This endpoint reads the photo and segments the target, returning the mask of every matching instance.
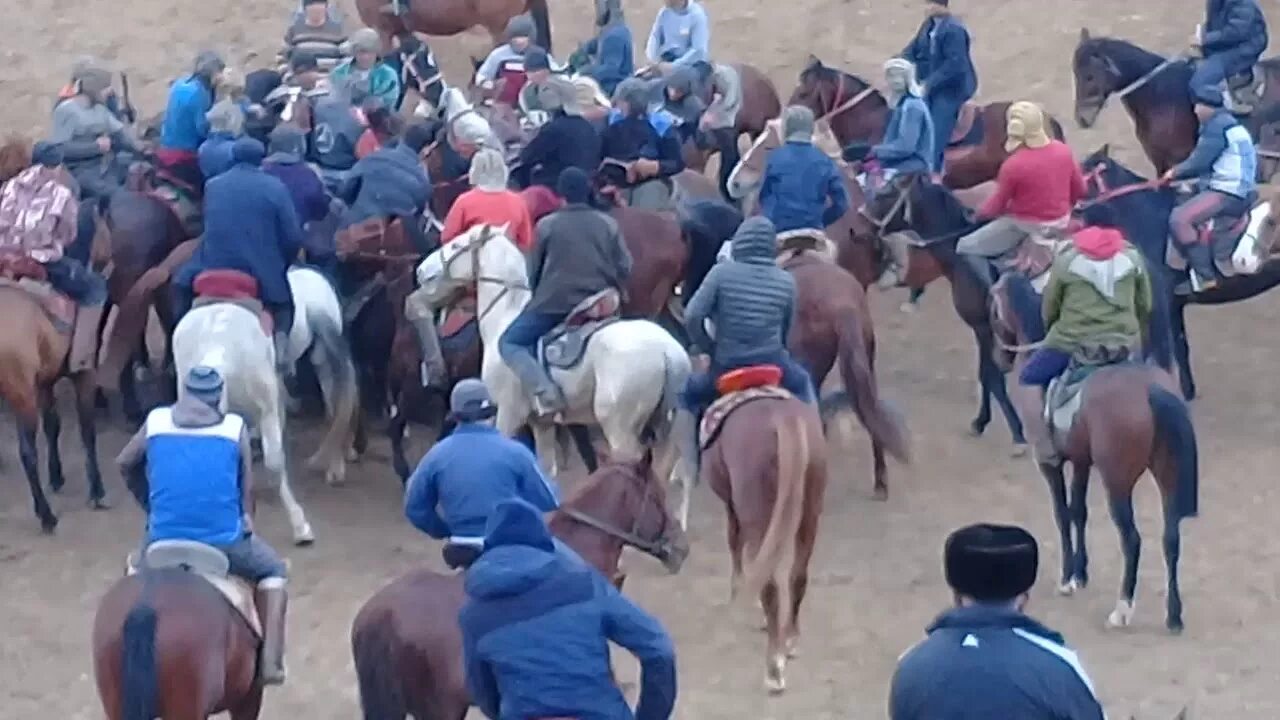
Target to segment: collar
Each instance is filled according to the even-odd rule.
[[[1058,633],[1049,629],[1037,621],[1008,605],[1002,604],[976,604],[967,606],[952,608],[941,613],[926,630],[931,634],[937,630],[950,629],[968,630],[993,629],[1020,629],[1059,644],[1064,644],[1063,637]]]
[[[480,422],[464,422],[457,425],[453,431],[453,435],[460,434],[498,434],[497,428]]]

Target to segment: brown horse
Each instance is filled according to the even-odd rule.
[[[1098,467],[1106,490],[1110,512],[1119,532],[1125,565],[1119,600],[1107,623],[1112,627],[1129,626],[1133,613],[1140,544],[1132,500],[1133,487],[1149,469],[1162,496],[1164,521],[1163,546],[1166,561],[1167,601],[1166,627],[1175,634],[1183,630],[1182,607],[1177,572],[1180,549],[1180,520],[1198,515],[1198,462],[1196,437],[1186,402],[1180,398],[1172,378],[1157,367],[1133,362],[1099,367],[1083,383],[1078,413],[1066,431],[1051,432],[1043,420],[1042,399],[1036,391],[1015,394],[1023,401],[1022,414],[1029,421],[1039,467],[1048,482],[1063,550],[1063,565],[1060,590],[1065,595],[1088,584],[1085,530],[1087,518],[1087,486],[1092,467]],[[1043,325],[1038,317],[1020,317],[1017,304],[1011,301],[1008,282],[998,282],[992,291],[992,325],[1016,355],[1012,368],[1019,371],[1030,355],[1030,349],[1043,339]],[[1063,467],[1068,460],[1073,468],[1069,503]]]
[[[501,42],[509,19],[527,12],[532,17],[537,33],[536,42],[548,51],[552,51],[552,38],[548,5],[547,0],[356,0],[358,14],[365,25],[379,30],[384,38],[415,32],[439,36],[457,35],[477,26],[485,28],[489,33],[495,45]],[[392,2],[397,2],[408,11],[405,16],[398,16],[389,10]]]
[[[886,101],[880,93],[859,77],[825,65],[815,56],[810,56],[808,65],[803,69],[789,103],[807,106],[820,118],[827,121],[842,147],[855,143],[875,143],[882,139],[889,113]],[[977,107],[971,122],[958,125],[957,133],[946,151],[942,180],[947,187],[955,189],[969,188],[994,179],[1008,154],[1004,146],[1006,139],[1006,116],[1010,102],[997,102]],[[1050,132],[1057,139],[1065,138],[1060,123],[1049,117]]]
[[[726,507],[729,551],[732,559],[731,597],[759,595],[766,621],[767,643],[765,686],[771,694],[785,690],[786,659],[795,654],[799,636],[799,613],[808,585],[808,566],[815,546],[827,479],[826,447],[818,414],[798,399],[786,397],[762,397],[748,401],[727,415],[703,456],[702,474]]]
[[[1179,57],[1167,59],[1123,40],[1093,36],[1083,28],[1072,61],[1075,90],[1075,115],[1080,127],[1093,126],[1109,97],[1119,97],[1133,120],[1138,141],[1159,175],[1188,157],[1196,142],[1200,126],[1193,112],[1189,83],[1193,71],[1190,63]],[[1261,62],[1258,70],[1265,74],[1265,96],[1253,114],[1241,119],[1256,140],[1263,140],[1263,125],[1280,120],[1280,57]],[[1264,178],[1275,173],[1280,154],[1275,147],[1266,152],[1271,170],[1259,168]]]
[[[421,568],[397,579],[373,595],[359,611],[353,623],[351,638],[362,706],[365,718],[403,718],[407,715],[424,720],[462,720],[471,704],[465,685],[465,672],[462,662],[462,636],[456,619],[465,602],[462,574],[444,574]],[[611,464],[601,467],[549,517],[551,532],[593,567],[620,586],[619,562],[623,548],[628,545],[658,559],[672,572],[678,572],[688,552],[687,539],[667,509],[664,485],[653,473],[648,456],[636,464]]]

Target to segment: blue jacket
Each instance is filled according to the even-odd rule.
[[[611,97],[618,84],[623,80],[634,74],[633,43],[631,31],[625,23],[619,22],[606,27],[598,36],[587,43],[584,49],[593,59],[591,63],[582,69],[583,73],[595,79],[605,93]]]
[[[871,152],[884,168],[903,173],[925,173],[938,168],[930,168],[934,154],[934,127],[929,108],[922,99],[912,95],[906,95],[893,110],[888,121],[882,142],[874,147]]]
[[[194,75],[176,82],[171,86],[161,132],[161,147],[169,149],[196,152],[209,133],[209,127],[205,114],[212,108],[213,94],[203,79]]]
[[[342,222],[344,227],[371,218],[412,217],[421,214],[430,202],[432,187],[426,172],[414,151],[403,145],[397,144],[381,148],[356,163],[340,193],[349,206]]]
[[[1268,45],[1268,34],[1265,18],[1257,0],[1206,0],[1206,22],[1202,29],[1202,47],[1207,54],[1236,53],[1252,57],[1256,61]]]
[[[264,172],[280,180],[285,186],[293,202],[299,221],[303,224],[323,220],[329,213],[330,201],[322,180],[306,163],[279,160],[273,161],[269,158],[263,165]]]
[[[245,534],[242,523],[240,438],[245,422],[237,415],[227,414],[220,423],[209,427],[191,428],[179,426],[173,422],[171,406],[151,410],[146,420],[146,464],[148,487],[148,543],[163,540],[185,540],[204,543],[218,547],[238,541]]]
[[[1257,153],[1251,136],[1246,128],[1239,124],[1230,112],[1220,108],[1207,122],[1201,124],[1198,141],[1190,156],[1174,168],[1174,178],[1178,180],[1199,179],[1203,187],[1247,200],[1252,198],[1257,186]]]
[[[259,284],[260,298],[265,304],[292,305],[292,297],[286,274],[289,265],[296,257],[303,243],[302,230],[291,197],[282,182],[250,164],[240,163],[206,184],[204,198],[204,235],[197,252],[178,274],[174,281],[180,286],[190,288],[196,276],[207,269],[234,269],[254,275]]]
[[[646,46],[646,56],[650,62],[669,61],[679,65],[691,65],[699,61],[706,62],[710,60],[709,42],[710,38],[709,20],[702,4],[696,0],[690,0],[686,8],[681,11],[664,6],[656,16]]]
[[[1066,647],[1061,636],[1026,616],[1008,607],[978,605],[953,609],[940,615],[928,629],[927,638],[903,655],[892,681],[889,704],[891,720],[988,720],[994,718],[1017,718],[1021,720],[1103,720],[1103,710],[1075,653]]]
[[[235,164],[232,154],[232,146],[236,137],[229,133],[218,132],[210,135],[200,146],[198,152],[198,163],[203,176],[206,181],[228,170]]]
[[[938,95],[960,100],[967,100],[975,94],[978,86],[976,71],[970,55],[970,36],[964,25],[950,14],[926,19],[913,39],[903,51],[902,56],[916,65],[918,78],[926,87],[926,100]]]
[[[595,570],[556,552],[550,535],[538,511],[524,502],[514,501],[500,505],[488,526],[484,552],[466,573],[465,588],[469,600],[459,615],[468,688],[474,703],[490,718],[497,720],[526,720],[530,718],[569,717],[584,720],[666,720],[671,715],[676,695],[677,679],[673,644],[659,622],[620,594]],[[642,671],[639,701],[634,715],[611,677],[609,642],[618,643],[639,659]]]
[[[543,513],[558,508],[557,490],[553,482],[544,475],[532,453],[522,444],[506,437],[493,428],[483,424],[461,423],[450,436],[438,443],[425,455],[409,480],[404,502],[405,514],[416,528],[436,539],[459,538],[478,540],[484,537],[485,525],[499,504],[512,498],[521,498]]]
[[[778,232],[804,228],[822,229],[835,222],[847,212],[850,206],[850,198],[839,169],[829,157],[809,142],[788,142],[769,154],[759,194],[759,201],[762,213],[773,222]]]

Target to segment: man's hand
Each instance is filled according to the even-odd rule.
[[[110,138],[106,136],[101,136],[96,139],[96,145],[102,153],[107,153],[111,151],[112,147],[112,142]]]
[[[630,167],[628,172],[629,180],[632,182],[649,179],[657,174],[660,168],[658,161],[647,159],[640,159],[633,162]]]
[[[1173,182],[1175,178],[1176,168],[1171,168],[1161,175],[1158,181],[1160,185],[1166,185]]]
[[[699,129],[706,131],[710,126],[718,117],[715,111],[705,111],[702,115],[699,121]]]

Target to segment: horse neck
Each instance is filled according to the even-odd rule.
[[[624,545],[621,540],[598,529],[577,521],[562,512],[556,512],[548,523],[552,534],[577,553],[586,562],[609,579],[617,573]],[[599,518],[606,521],[612,521],[605,518]]]
[[[1186,105],[1189,97],[1187,82],[1188,66],[1183,61],[1181,73],[1176,67],[1166,68],[1150,78],[1142,85],[1134,89],[1121,100],[1131,115],[1144,115],[1146,108],[1155,105],[1175,104],[1180,107]],[[1120,86],[1117,91],[1137,82],[1165,62],[1166,58],[1122,40],[1108,39],[1100,42],[1100,52],[1114,63],[1120,74],[1118,80]]]
[[[496,348],[498,339],[531,299],[524,258],[514,244],[500,239],[495,239],[488,242],[479,252],[477,286],[477,309],[484,315],[478,320],[485,347]]]

